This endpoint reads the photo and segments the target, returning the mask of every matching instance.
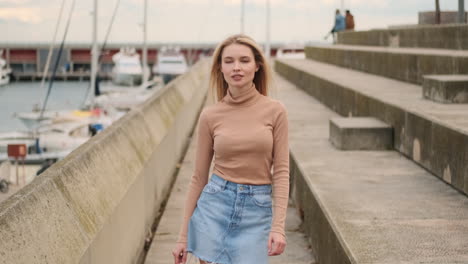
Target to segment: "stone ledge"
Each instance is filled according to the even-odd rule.
[[[334,118],[330,119],[330,134],[329,139],[335,147],[341,150],[389,150],[393,148],[392,131],[392,127],[377,119],[366,117],[353,117],[351,118]]]
[[[335,45],[333,46],[311,46],[305,48],[306,58],[322,62],[332,64],[338,66],[386,77],[417,84],[422,84],[423,80],[423,75],[436,74],[468,74],[468,51],[443,50],[433,49],[411,48],[393,48],[379,47],[357,46]]]
[[[445,103],[468,103],[468,75],[425,75],[423,83],[423,96],[426,98],[436,102]]]
[[[347,31],[338,33],[338,43],[350,45],[388,46],[432,48],[464,50],[468,50],[468,25],[452,24],[447,25],[417,26],[411,28],[397,29],[380,29],[365,31]]]

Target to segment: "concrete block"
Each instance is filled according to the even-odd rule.
[[[445,103],[468,103],[468,75],[425,75],[423,83],[423,97],[436,102]]]
[[[379,46],[392,47],[409,47],[432,48],[445,49],[464,50],[468,49],[468,25],[460,24],[452,24],[448,25],[433,25],[402,28],[382,29],[363,31],[346,31],[338,33],[338,44],[355,45]]]
[[[393,144],[392,127],[379,120],[369,117],[356,117],[352,118],[334,118],[330,119],[330,140],[336,148],[343,150],[389,150],[393,148]]]
[[[422,84],[424,75],[437,74],[468,74],[468,52],[464,51],[454,51],[426,49],[390,48],[359,46],[335,45],[333,46],[310,46],[305,48],[306,57],[313,60],[351,69],[412,83]]]

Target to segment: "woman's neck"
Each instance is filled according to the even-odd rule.
[[[245,85],[240,87],[236,86],[229,86],[228,88],[230,91],[233,97],[237,97],[238,96],[247,90],[252,87],[253,83],[254,82],[251,82]]]

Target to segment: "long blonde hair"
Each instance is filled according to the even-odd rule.
[[[239,44],[247,46],[253,51],[254,59],[258,67],[258,71],[256,71],[253,81],[257,90],[262,94],[266,96],[268,95],[268,89],[271,77],[270,68],[258,44],[251,38],[242,34],[237,34],[229,37],[219,44],[214,53],[210,79],[210,87],[213,93],[217,95],[217,100],[220,101],[226,94],[228,89],[228,85],[223,76],[221,69],[222,55],[224,48],[232,44]]]

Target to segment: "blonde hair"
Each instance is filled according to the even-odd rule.
[[[253,81],[257,90],[262,94],[266,96],[268,95],[268,89],[271,77],[270,68],[258,44],[251,38],[242,34],[237,34],[229,37],[219,44],[213,55],[213,61],[211,69],[210,84],[212,91],[217,97],[217,101],[220,101],[226,94],[228,89],[228,85],[223,76],[221,69],[222,55],[224,48],[232,44],[239,44],[247,46],[251,49],[254,56],[254,59],[258,67],[258,71],[256,71]]]

